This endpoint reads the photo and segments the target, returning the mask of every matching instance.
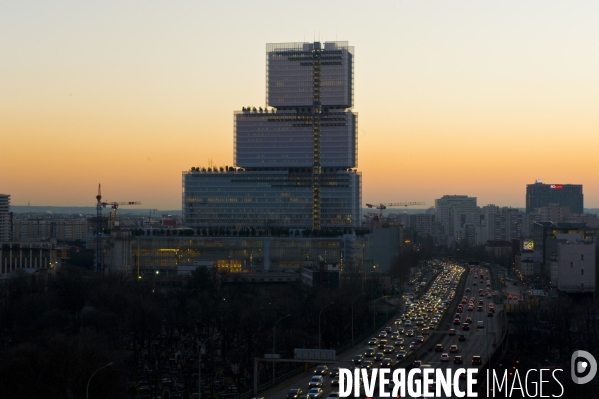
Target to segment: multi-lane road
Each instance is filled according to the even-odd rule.
[[[495,312],[493,317],[488,317],[488,304],[494,300],[486,297],[487,290],[492,291],[492,287],[487,287],[486,283],[489,278],[488,269],[471,267],[470,272],[465,268],[453,264],[449,273],[442,273],[436,278],[432,287],[426,292],[421,294],[421,298],[431,298],[439,307],[444,300],[451,304],[442,311],[444,317],[434,327],[416,352],[416,357],[426,367],[449,369],[453,372],[459,368],[478,368],[482,366],[472,364],[472,356],[480,356],[483,365],[493,353],[495,345],[501,339],[502,329],[502,304],[494,304]],[[284,399],[292,388],[301,388],[305,396],[310,389],[308,383],[314,374],[306,373],[291,383],[285,383],[270,391],[266,399]],[[364,355],[369,348],[376,348],[378,353],[383,351],[364,342],[343,355],[333,364],[328,364],[329,370],[334,367],[354,369],[353,359],[357,355]],[[474,297],[474,310],[468,311],[468,303],[464,304],[459,326],[445,320],[453,321],[457,305],[465,295],[469,300]],[[339,390],[337,386],[331,386],[331,378],[328,373],[324,377],[322,399],[326,399],[331,393]],[[394,347],[394,353],[384,355],[393,359],[394,367],[403,367],[410,368],[411,364],[396,358],[399,347]],[[460,293],[445,282],[448,278],[453,281],[460,280],[459,270],[466,274]],[[419,329],[413,337],[399,336],[405,340],[406,351],[410,343],[423,330]],[[400,326],[393,322],[388,325],[395,333],[401,325],[405,331],[411,326],[403,326],[404,320]],[[462,330],[462,324],[469,316],[472,320],[469,330]],[[456,355],[462,356],[464,364],[454,364],[453,360]],[[425,324],[430,324],[435,311],[426,314]],[[411,306],[415,308],[413,314],[423,307],[422,301]],[[449,354],[449,361],[443,362],[439,359],[442,353]],[[449,353],[450,345],[458,345],[458,353]],[[435,344],[441,344],[443,348],[442,352],[434,352]],[[481,311],[477,310],[480,297],[485,301]],[[463,391],[466,387],[466,380],[459,383],[459,389]],[[407,302],[401,313],[408,313],[410,306]],[[462,333],[466,335],[465,341],[457,340]],[[450,296],[453,291],[457,300],[452,301]],[[483,323],[482,329],[477,327],[479,321]],[[449,333],[451,328],[455,329],[455,335]],[[480,296],[479,291],[482,287],[484,295]],[[375,367],[380,366],[380,362],[374,362]],[[483,279],[481,284],[480,273],[483,272]],[[388,338],[389,343],[393,344],[394,340]],[[372,336],[378,338],[378,331]],[[378,397],[378,388],[375,392],[375,397]],[[367,356],[364,360],[373,360]],[[423,347],[431,349],[426,351]],[[414,326],[414,320],[410,320]],[[479,378],[485,378],[482,374]]]

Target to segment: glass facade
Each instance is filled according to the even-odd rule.
[[[313,161],[313,128],[311,123],[312,117],[308,108],[298,110],[271,112],[249,110],[235,113],[235,144],[234,159],[236,165],[244,168],[257,167],[312,167]],[[342,110],[328,110],[321,115],[321,167],[353,168],[357,166],[357,114]]]
[[[307,229],[358,227],[361,221],[361,174],[354,169],[357,165],[357,114],[349,110],[353,105],[353,77],[354,49],[345,42],[267,44],[267,105],[274,108],[245,108],[234,113],[234,161],[236,168],[219,171],[195,168],[183,173],[183,220],[185,225],[194,228],[260,228],[279,227]]]
[[[583,201],[583,192],[582,185],[570,184],[545,184],[537,182],[537,183],[527,185],[526,194],[526,212],[531,213],[537,208],[548,205],[552,203],[570,207],[571,212],[575,214],[584,214]]]
[[[234,272],[240,272],[248,270],[291,269],[298,270],[307,259],[312,260],[321,258],[331,263],[341,263],[342,238],[289,238],[267,237],[137,237],[133,245],[134,258],[139,258],[140,272],[169,270],[174,272],[176,266],[193,265],[197,262],[211,261],[219,270]]]
[[[322,44],[318,42],[314,43],[297,43],[267,44],[266,54],[267,62],[267,90],[266,101],[267,105],[277,108],[282,107],[313,106],[313,60],[316,46],[319,50],[321,76],[320,81],[320,102],[323,107],[332,106],[342,108],[351,108],[353,104],[353,70],[354,48],[346,42],[326,42]]]
[[[183,208],[184,225],[197,229],[218,227],[237,228],[252,228],[260,229],[272,227],[311,228],[312,214],[312,190],[311,186],[312,172],[310,168],[283,168],[279,169],[244,170],[217,172],[205,172],[194,170],[183,173]],[[361,181],[361,174],[353,170],[324,168],[321,184],[322,197],[321,216],[322,227],[356,227],[360,225]]]

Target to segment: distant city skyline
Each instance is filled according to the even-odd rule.
[[[301,7],[273,7],[271,2],[256,0],[252,5],[223,3],[167,4],[157,1],[117,3],[11,2],[2,5],[0,28],[2,54],[0,92],[0,134],[4,148],[0,163],[0,193],[11,195],[11,205],[94,206],[98,182],[107,201],[140,201],[146,208],[181,209],[181,171],[193,167],[233,165],[233,109],[265,106],[264,43],[347,40],[356,48],[354,111],[358,113],[358,167],[362,174],[362,203],[425,201],[429,207],[445,194],[477,197],[478,203],[525,208],[526,186],[540,179],[549,184],[582,184],[585,208],[599,208],[599,80],[597,55],[599,2],[530,1],[525,3],[375,1],[369,4],[304,1]]]

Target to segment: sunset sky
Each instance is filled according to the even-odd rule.
[[[262,1],[0,1],[0,193],[11,194],[12,205],[94,206],[98,183],[102,184],[104,200],[113,201],[141,201],[144,208],[181,209],[181,173],[193,166],[233,165],[233,112],[245,106],[265,106],[265,43],[347,40],[355,49],[355,108],[359,115],[359,169],[363,174],[363,203],[425,201],[429,207],[444,194],[462,194],[478,197],[478,205],[525,206],[525,186],[541,178],[545,183],[583,184],[585,208],[599,206],[599,0],[580,1],[318,1],[284,2]]]

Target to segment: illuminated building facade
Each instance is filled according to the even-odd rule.
[[[330,263],[342,264],[342,251],[343,241],[342,237],[329,238],[323,237],[304,238],[300,237],[155,237],[141,236],[134,239],[131,244],[133,257],[129,263],[135,266],[140,264],[140,275],[168,274],[177,275],[177,267],[187,265],[192,265],[202,262],[210,261],[218,271],[236,273],[257,270],[298,270],[304,265],[306,260],[323,259]],[[130,269],[135,273],[136,269]]]
[[[274,227],[297,228],[338,228],[359,226],[361,214],[361,175],[357,170],[357,114],[351,111],[353,104],[353,72],[354,49],[345,42],[267,44],[266,104],[269,108],[259,109],[248,107],[234,113],[234,168],[194,168],[183,173],[183,216],[185,226],[195,228],[267,228]]]

